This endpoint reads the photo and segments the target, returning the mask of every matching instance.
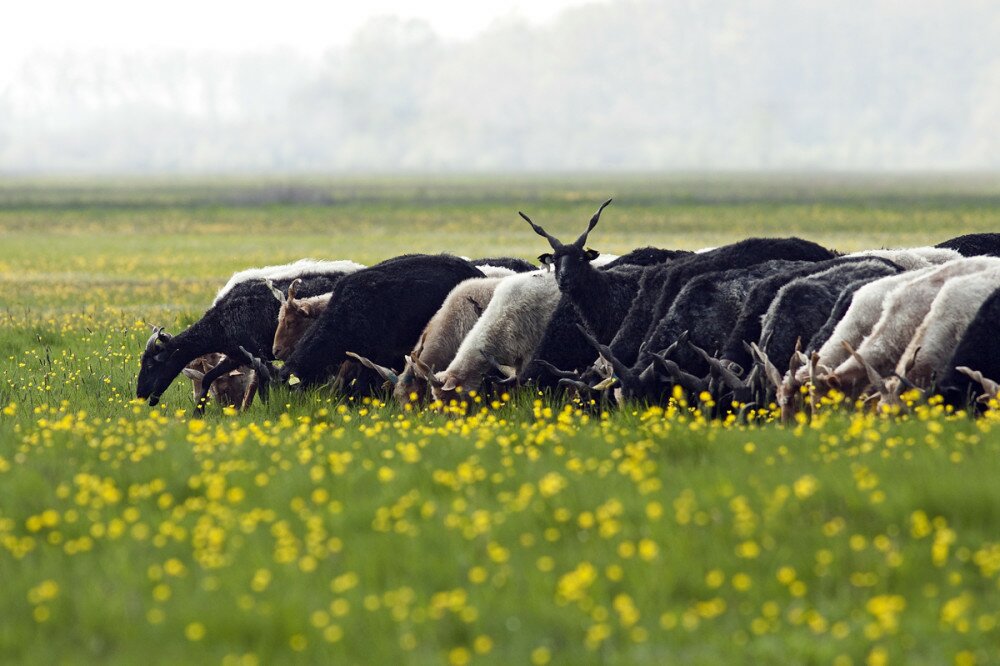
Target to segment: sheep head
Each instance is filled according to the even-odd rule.
[[[289,287],[287,297],[282,301],[278,316],[278,322],[272,346],[272,352],[276,359],[286,360],[290,357],[300,340],[311,327],[325,308],[318,307],[312,300],[296,299],[296,290],[301,283],[301,279],[295,279]],[[275,289],[280,294],[281,292]]]
[[[599,256],[599,252],[585,247],[589,233],[596,226],[605,207],[613,201],[609,199],[603,203],[592,217],[587,228],[575,242],[566,245],[536,224],[524,213],[519,211],[519,215],[527,222],[537,234],[547,239],[554,252],[540,255],[539,259],[543,264],[554,267],[556,280],[562,292],[574,289],[581,268]]]
[[[181,371],[184,365],[176,360],[177,347],[174,343],[174,338],[161,327],[153,326],[151,335],[147,341],[144,351],[140,360],[140,368],[137,380],[136,396],[140,399],[147,399],[150,406],[155,406],[163,392],[167,389],[172,381]]]

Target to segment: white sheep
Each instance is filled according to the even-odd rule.
[[[886,294],[878,320],[856,348],[856,354],[850,355],[837,366],[828,382],[835,386],[856,387],[867,381],[868,372],[860,358],[877,374],[884,375],[893,371],[907,346],[930,309],[934,299],[945,283],[954,278],[993,268],[1000,268],[1000,259],[991,257],[975,257],[955,260],[933,268],[910,273],[911,279],[904,281]],[[842,339],[837,339],[836,330],[828,344],[839,344],[845,350]],[[852,305],[844,319],[849,319],[854,306]],[[846,341],[854,347],[853,340]]]
[[[896,367],[896,373],[923,388],[929,387],[935,379],[940,378],[948,369],[948,364],[965,331],[974,319],[980,307],[1000,286],[1000,267],[950,279],[938,293],[930,309],[903,353]]]

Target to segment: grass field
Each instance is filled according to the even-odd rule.
[[[278,395],[240,415],[210,408],[204,420],[191,419],[190,387],[177,381],[155,410],[131,400],[139,356],[151,321],[176,332],[197,318],[232,271],[310,256],[374,261],[408,251],[535,256],[547,248],[515,214],[521,208],[556,235],[576,237],[601,199],[616,197],[589,241],[598,251],[621,252],[642,244],[695,249],[755,235],[800,235],[842,250],[935,243],[961,233],[1000,230],[1000,179],[993,177],[733,176],[700,177],[585,177],[58,181],[0,181],[0,617],[0,661],[19,663],[555,663],[694,663],[981,664],[1000,662],[1000,441],[991,416],[976,422],[929,405],[906,417],[877,417],[833,408],[815,421],[788,427],[707,421],[683,402],[599,414],[528,393],[476,404],[468,413],[406,412],[378,404],[341,404],[329,394]]]

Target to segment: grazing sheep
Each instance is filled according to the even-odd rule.
[[[839,262],[823,271],[794,280],[781,288],[764,314],[759,342],[759,346],[770,358],[782,363],[791,356],[798,341],[808,342],[826,322],[837,301],[843,288],[860,280],[872,280],[901,273],[902,269],[892,262],[879,258],[853,258],[849,261]]]
[[[796,238],[751,238],[740,242],[684,257],[644,272],[638,291],[610,345],[611,350],[619,362],[628,366],[645,368],[651,360],[650,353],[658,350],[649,348],[643,358],[639,358],[640,346],[651,337],[656,327],[672,306],[674,298],[689,281],[700,275],[716,271],[743,268],[774,259],[809,261],[821,261],[833,258],[834,253],[814,243]]]
[[[484,375],[497,365],[504,366],[508,377],[518,374],[534,354],[559,300],[560,294],[553,273],[529,273],[506,278],[497,286],[490,303],[463,341],[447,368],[437,373],[431,387],[434,398],[446,401],[455,397],[459,387],[466,392],[480,388]]]
[[[216,378],[245,364],[242,346],[258,357],[270,359],[280,305],[272,293],[272,287],[285,291],[295,278],[303,279],[299,292],[307,296],[329,292],[340,278],[348,274],[342,262],[335,262],[340,268],[327,273],[313,273],[315,263],[295,262],[307,272],[289,276],[290,270],[283,272],[283,277],[257,278],[230,280],[231,284],[198,321],[179,334],[172,336],[159,327],[155,327],[141,357],[136,392],[138,398],[148,400],[150,405],[156,405],[161,395],[188,364],[197,357],[214,352],[225,354],[227,358],[206,375],[199,403],[206,398],[208,388]],[[348,272],[355,269],[347,266]]]
[[[472,329],[492,300],[495,289],[505,278],[495,277],[469,279],[456,286],[449,294],[439,309],[426,325],[416,345],[406,358],[406,363],[395,384],[393,394],[398,403],[402,405],[424,398],[435,369],[448,367],[466,336]]]
[[[454,287],[466,279],[484,276],[481,272],[466,261],[450,255],[418,255],[396,257],[345,276],[334,287],[329,305],[303,337],[293,353],[289,355],[281,374],[285,377],[293,373],[305,386],[325,382],[347,358],[347,351],[358,354],[381,366],[398,367],[419,338],[420,333]]]
[[[953,278],[1000,266],[1000,259],[989,257],[957,259],[931,269],[924,269],[886,294],[879,318],[870,331],[855,349],[856,354],[848,352],[848,357],[838,364],[826,381],[836,387],[841,388],[850,395],[856,395],[868,382],[869,373],[861,359],[876,373],[882,376],[893,371],[912,337],[930,309],[934,298],[947,281]],[[828,344],[839,342],[835,334]],[[852,340],[847,340],[850,346],[854,347]]]
[[[328,307],[333,292],[305,298],[297,298],[297,291],[301,283],[301,279],[295,279],[288,288],[287,296],[279,290],[274,289],[275,296],[281,303],[278,316],[278,322],[272,345],[272,351],[274,358],[284,361],[291,355],[299,341]]]
[[[1000,269],[990,269],[951,279],[939,291],[927,314],[901,356],[895,370],[896,374],[905,378],[918,387],[927,388],[947,371],[949,362],[963,335],[983,304],[1000,286]]]

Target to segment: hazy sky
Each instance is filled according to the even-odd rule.
[[[365,21],[380,15],[421,18],[429,22],[441,36],[453,38],[470,37],[498,18],[517,16],[536,22],[548,20],[564,8],[588,3],[584,0],[367,0],[360,2],[318,2],[314,0],[173,0],[167,3],[130,0],[35,0],[6,3],[0,28],[0,62],[10,63],[36,50],[61,50],[67,48],[151,49],[172,48],[241,51],[288,45],[309,53],[321,52],[333,44],[343,44]]]

